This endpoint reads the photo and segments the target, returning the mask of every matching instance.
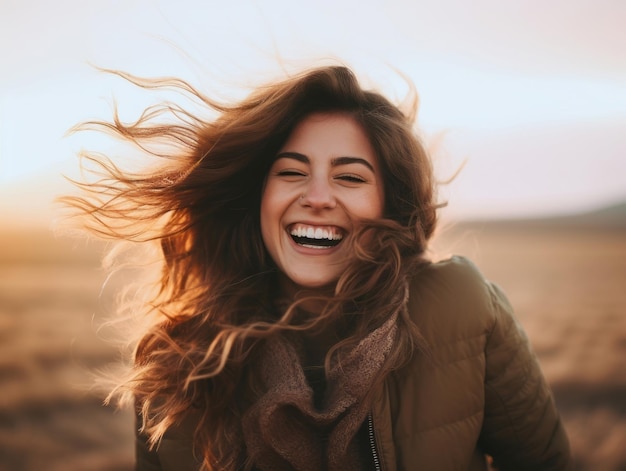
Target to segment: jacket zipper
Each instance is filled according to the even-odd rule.
[[[376,471],[382,471],[382,467],[380,462],[380,458],[378,452],[376,448],[376,444],[374,427],[372,414],[370,413],[368,416],[368,433],[369,441],[373,459],[374,465]]]

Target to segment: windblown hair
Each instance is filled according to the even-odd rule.
[[[155,156],[161,165],[143,173],[124,172],[103,155],[86,156],[99,166],[103,179],[83,186],[82,196],[63,199],[83,216],[86,228],[104,237],[129,241],[159,242],[162,268],[158,291],[146,306],[156,319],[135,347],[133,373],[119,389],[125,394],[133,396],[143,417],[143,430],[155,445],[170,426],[180,423],[190,411],[199,418],[193,442],[207,469],[228,469],[245,462],[245,452],[232,437],[240,425],[243,404],[253,396],[259,380],[253,354],[268,337],[289,330],[314,330],[339,320],[345,327],[343,340],[331,348],[326,358],[327,367],[400,309],[398,338],[377,380],[378,385],[389,372],[402,366],[421,345],[420,335],[404,310],[406,279],[426,262],[425,249],[437,223],[434,183],[429,155],[413,129],[417,101],[415,93],[405,113],[377,92],[362,89],[351,70],[340,65],[312,70],[259,88],[238,104],[224,105],[204,96],[186,82],[175,79],[142,79],[115,71],[139,87],[178,90],[219,114],[212,120],[202,118],[170,102],[147,110],[134,124],[122,124],[116,112],[113,122],[86,122],[81,128],[99,128],[131,142]],[[378,221],[364,221],[350,238],[353,255],[349,265],[338,281],[333,295],[317,299],[325,308],[311,320],[297,315],[300,298],[286,304],[278,302],[277,269],[264,247],[260,230],[260,202],[265,178],[276,155],[296,125],[313,112],[336,112],[352,116],[364,129],[379,160],[385,187],[384,216]],[[164,122],[164,115],[177,118],[172,123]]]

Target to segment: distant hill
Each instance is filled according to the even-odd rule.
[[[60,262],[98,265],[107,245],[106,242],[59,236],[55,237],[52,231],[43,227],[11,225],[4,227],[0,226],[0,263],[56,263]],[[560,215],[549,217],[518,219],[501,219],[467,220],[452,223],[451,229],[479,228],[486,230],[556,230],[599,231],[626,232],[626,200],[612,205],[573,215]]]
[[[576,216],[571,216],[554,219],[556,222],[582,225],[587,226],[603,227],[621,229],[626,229],[626,201],[592,211],[583,213]]]
[[[520,227],[528,228],[595,230],[626,231],[626,201],[622,201],[611,205],[580,213],[574,214],[560,215],[532,218],[463,220],[454,225],[467,226],[471,226],[478,225],[491,227],[510,228]]]

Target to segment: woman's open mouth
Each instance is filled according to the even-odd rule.
[[[307,248],[324,249],[335,247],[343,240],[343,231],[339,228],[335,226],[313,226],[302,224],[295,224],[289,228],[289,232],[292,238],[297,244]]]

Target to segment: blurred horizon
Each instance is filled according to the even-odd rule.
[[[33,230],[52,230],[63,226],[64,209],[55,199],[68,194],[78,194],[76,188],[59,171],[55,170],[22,177],[14,181],[0,185],[0,220],[4,222],[0,227],[0,237],[3,233]],[[537,220],[546,222],[565,219],[580,220],[583,225],[599,225],[599,228],[626,228],[626,197],[590,203],[573,208],[531,208],[510,212],[490,212],[470,211],[466,213],[450,208],[456,202],[448,200],[447,205],[439,210],[439,218],[443,224],[454,223],[492,222],[496,223],[500,222],[505,223],[510,221],[529,222]],[[589,220],[584,217],[596,214],[601,214],[599,218]]]

